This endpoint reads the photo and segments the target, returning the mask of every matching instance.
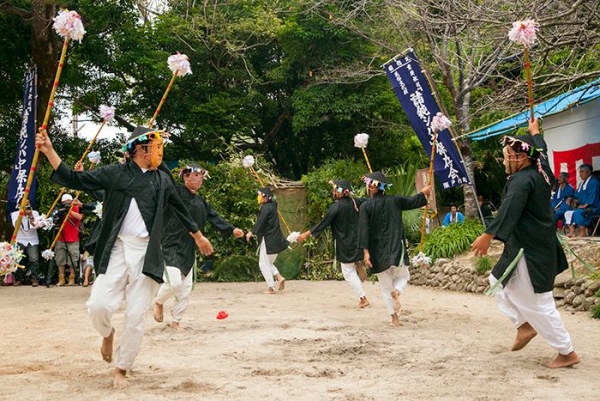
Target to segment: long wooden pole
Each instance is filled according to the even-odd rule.
[[[152,118],[149,122],[148,124],[148,128],[151,128],[155,121],[158,115],[161,110],[164,103],[174,83],[177,76],[175,73],[174,73],[167,88],[166,89]]]
[[[56,94],[64,64],[69,43],[69,39],[66,38],[63,45],[60,60],[50,96],[41,129],[41,135],[47,135],[47,128],[50,117],[54,99]],[[15,228],[11,240],[11,244],[15,244],[20,225],[23,219],[25,206],[29,197],[30,190],[36,170],[40,152],[38,147],[36,147],[31,166],[23,197],[21,201],[18,218],[15,223]]]
[[[532,122],[534,118],[534,101],[532,81],[531,67],[528,47],[524,46],[524,65],[526,73],[527,82],[528,90],[528,100],[530,112],[530,118]]]
[[[431,151],[429,168],[427,181],[427,185],[432,185],[434,177],[433,175],[434,167],[434,160],[436,151],[437,135],[437,131],[434,130],[433,140],[432,145]],[[427,214],[429,206],[429,201],[430,197],[427,204],[424,209],[422,217],[421,234],[420,244],[419,249],[422,253],[424,241],[426,228],[426,222]]]

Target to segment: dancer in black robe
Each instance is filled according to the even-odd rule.
[[[343,276],[360,300],[358,306],[360,308],[365,308],[370,305],[365,293],[362,284],[366,277],[366,273],[362,264],[363,252],[358,246],[359,207],[367,199],[351,197],[351,184],[345,180],[330,181],[333,187],[332,197],[335,201],[327,210],[324,218],[310,230],[306,231],[299,236],[298,241],[302,242],[310,236],[318,237],[327,227],[331,227],[335,243],[336,258],[340,261]]]
[[[485,255],[493,238],[504,242],[504,251],[489,277],[492,286],[499,280],[503,280],[496,293],[499,309],[509,317],[518,331],[511,350],[516,351],[525,347],[539,333],[559,354],[548,366],[554,368],[573,366],[580,362],[554,302],[553,291],[555,276],[567,268],[566,258],[556,236],[553,215],[550,204],[551,190],[554,183],[554,177],[546,157],[546,144],[541,135],[537,119],[529,122],[529,135],[514,137],[507,136],[502,139],[505,169],[509,177],[504,189],[501,204],[496,217],[487,228],[485,232],[474,241],[472,249],[476,255]],[[516,268],[503,277],[512,262],[516,263]]]
[[[143,337],[145,316],[157,290],[158,283],[162,283],[164,260],[160,244],[163,230],[163,215],[165,208],[172,208],[193,236],[197,245],[204,254],[212,254],[212,246],[199,230],[178,195],[168,175],[155,169],[162,161],[162,139],[161,132],[137,126],[125,146],[133,161],[124,164],[110,165],[82,172],[72,171],[61,159],[55,151],[49,138],[44,132],[36,135],[36,146],[45,154],[53,168],[52,180],[62,186],[84,191],[105,190],[102,223],[94,255],[98,276],[95,281],[87,305],[89,314],[95,328],[103,338],[101,352],[103,359],[110,363],[113,358],[113,341],[115,333],[111,320],[114,313],[119,307],[123,299],[127,298],[124,327],[119,346],[115,352],[115,365],[113,383],[114,388],[127,388],[126,374],[133,364],[141,345]]]
[[[172,320],[169,327],[179,330],[181,320],[189,302],[189,297],[193,284],[193,274],[192,270],[196,260],[196,247],[193,239],[189,235],[185,226],[175,214],[173,210],[167,209],[165,216],[165,222],[162,243],[163,252],[166,264],[165,281],[161,286],[156,297],[154,307],[154,317],[157,322],[163,322],[163,305],[173,294],[177,297],[172,309]],[[183,180],[183,185],[176,183],[175,187],[183,203],[202,232],[207,223],[226,236],[234,235],[237,239],[243,237],[243,230],[234,227],[220,216],[202,196],[197,193],[209,172],[194,163],[190,163],[180,170],[180,176]]]
[[[258,190],[258,201],[260,208],[257,216],[257,220],[251,231],[246,234],[246,238],[248,243],[253,235],[258,236],[259,250],[259,267],[268,287],[265,294],[274,294],[285,289],[285,280],[274,264],[278,254],[287,248],[289,244],[281,230],[276,201],[269,187],[265,187]],[[278,282],[276,287],[274,277]]]
[[[385,195],[385,190],[390,184],[382,172],[375,172],[365,176],[368,193],[373,197],[360,206],[359,247],[363,250],[365,263],[377,276],[385,303],[388,311],[391,316],[391,326],[399,326],[400,297],[404,292],[410,277],[408,269],[409,261],[402,217],[402,211],[423,207],[427,204],[427,196],[431,193],[432,186],[425,186],[418,195],[407,197],[397,195],[393,196]]]

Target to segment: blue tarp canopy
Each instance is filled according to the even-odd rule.
[[[534,114],[536,118],[548,116],[567,110],[600,98],[600,78],[589,83],[534,106]],[[511,116],[505,119],[477,130],[473,131],[466,136],[475,141],[486,139],[493,136],[501,135],[519,128],[527,126],[530,113],[529,109],[525,111]]]

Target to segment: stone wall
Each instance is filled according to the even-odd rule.
[[[453,259],[439,259],[428,269],[413,266],[409,268],[411,276],[410,283],[414,285],[436,287],[447,290],[477,293],[485,293],[490,287],[488,279],[490,271],[480,274],[475,270],[475,258],[470,255],[464,255]],[[571,279],[571,272],[569,268],[568,270],[558,275],[555,281],[554,295],[558,306],[563,306],[566,310],[589,311],[596,305],[600,304],[600,297],[594,296],[600,289],[600,282],[584,278]],[[492,257],[498,257],[500,248],[496,246],[492,253]],[[594,244],[592,248],[600,248],[600,244]],[[587,248],[588,254],[590,246],[588,242]],[[584,255],[593,257],[594,255]]]

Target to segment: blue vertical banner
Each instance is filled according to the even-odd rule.
[[[394,59],[383,65],[398,98],[413,128],[429,157],[431,157],[431,152],[433,141],[433,131],[430,126],[433,117],[441,110],[435,99],[428,81],[413,50],[411,49],[404,55]],[[434,170],[442,189],[447,189],[464,184],[471,184],[463,162],[453,141],[450,133],[447,129],[438,133],[436,147],[436,155],[434,159]]]
[[[37,109],[36,104],[36,98],[37,72],[35,66],[25,73],[22,112],[22,123],[17,144],[17,148],[14,165],[8,186],[7,207],[7,212],[9,215],[14,211],[19,209],[20,203],[23,198],[26,185],[28,179],[35,150],[35,136],[36,114]],[[37,181],[35,176],[30,189],[29,197],[32,207],[35,207]]]

